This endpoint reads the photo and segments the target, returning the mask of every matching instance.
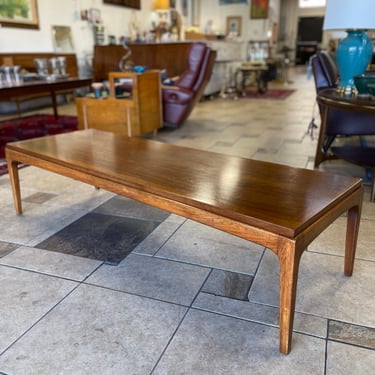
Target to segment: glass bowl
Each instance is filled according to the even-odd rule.
[[[354,76],[354,83],[359,95],[374,95],[375,79],[375,73],[364,73],[366,74],[358,75]],[[372,87],[372,94],[370,91],[370,87]]]

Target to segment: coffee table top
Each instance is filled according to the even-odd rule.
[[[98,177],[103,178],[107,181],[119,184],[197,208],[252,226],[291,238],[299,234],[320,216],[326,213],[357,189],[362,188],[360,179],[282,165],[166,144],[156,141],[120,136],[112,133],[91,129],[11,143],[7,144],[7,149],[57,165]],[[12,160],[18,160],[14,155]]]

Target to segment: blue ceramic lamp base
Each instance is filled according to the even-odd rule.
[[[336,58],[340,77],[340,81],[338,87],[338,91],[343,94],[348,94],[355,93],[356,89],[354,83],[354,76],[362,74],[365,72],[371,60],[373,49],[373,44],[371,39],[369,38],[364,30],[347,30],[348,36],[340,42],[336,52]]]

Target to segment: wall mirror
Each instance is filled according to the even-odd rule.
[[[74,47],[72,35],[70,26],[59,26],[53,25],[52,28],[52,38],[54,46],[54,51],[57,53],[70,53],[74,52]]]

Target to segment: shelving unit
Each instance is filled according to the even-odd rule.
[[[80,129],[94,128],[129,136],[137,136],[150,133],[156,133],[158,129],[162,126],[161,81],[159,70],[150,70],[143,73],[123,72],[112,72],[108,74],[110,93],[108,97],[99,99],[90,97],[80,98],[76,98],[78,121],[78,125]],[[120,95],[116,94],[116,87],[120,85],[126,87],[127,95]]]

